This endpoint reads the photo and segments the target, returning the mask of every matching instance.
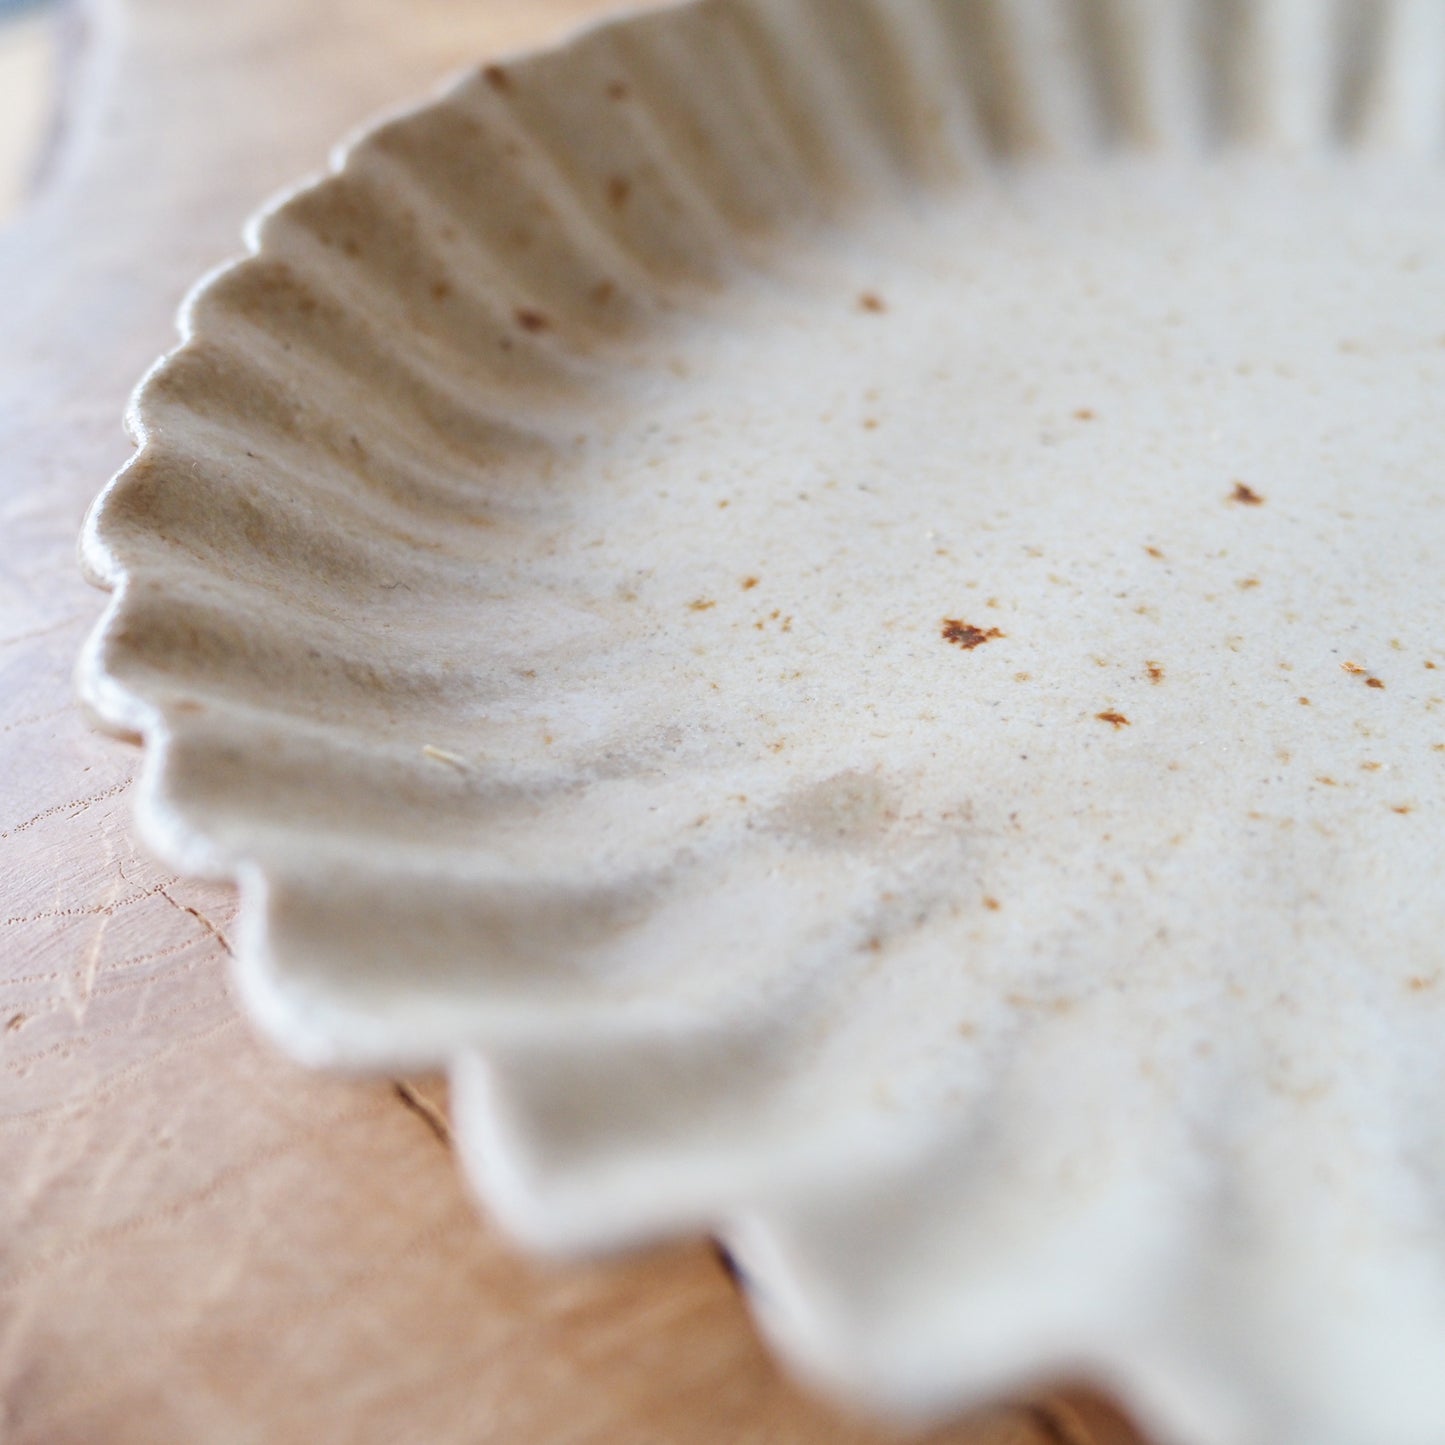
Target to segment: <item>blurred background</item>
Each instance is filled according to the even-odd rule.
[[[59,59],[63,33],[78,21],[68,0],[0,0],[0,226],[12,217],[43,168],[45,156],[50,144],[59,73]]]

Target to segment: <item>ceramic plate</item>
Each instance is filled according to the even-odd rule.
[[[251,257],[204,282],[184,310],[184,343],[144,381],[130,421],[141,448],[92,513],[83,555],[114,598],[80,668],[84,696],[107,724],[146,739],[139,826],[174,868],[240,880],[246,924],[238,977],[256,1022],[293,1055],[322,1066],[451,1069],[460,1151],[487,1204],[524,1242],[573,1251],[710,1228],[739,1253],[763,1330],[805,1375],[876,1407],[943,1412],[1044,1374],[1085,1372],[1117,1389],[1167,1441],[1436,1445],[1445,1431],[1445,955],[1441,946],[1445,377],[1445,8],[1434,3],[709,0],[620,23],[467,79],[434,103],[378,126],[254,225]]]

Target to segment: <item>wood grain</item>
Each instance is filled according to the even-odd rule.
[[[135,749],[92,733],[71,702],[70,664],[101,605],[76,574],[73,543],[86,503],[128,451],[119,421],[130,385],[173,337],[173,312],[187,284],[236,249],[242,219],[273,189],[321,165],[328,145],[376,110],[422,94],[451,69],[543,37],[606,6],[579,0],[454,5],[442,0],[256,0],[245,6],[198,6],[179,0],[94,4],[70,82],[65,134],[46,187],[0,246],[0,860],[0,1127],[5,1163],[0,1201],[0,1438],[13,1442],[760,1441],[878,1442],[904,1438],[839,1418],[783,1381],[762,1353],[727,1274],[704,1244],[589,1266],[546,1269],[520,1260],[480,1222],[452,1167],[437,1084],[339,1081],[306,1075],[255,1044],[235,1009],[225,966],[235,909],[230,889],[174,879],[136,849],[126,797],[141,760]],[[1136,1438],[1106,1405],[1081,1394],[1008,1407],[925,1437],[958,1445],[1117,1445]]]

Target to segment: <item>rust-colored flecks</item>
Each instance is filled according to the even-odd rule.
[[[1366,668],[1353,661],[1346,661],[1341,664],[1342,670],[1352,676],[1360,676],[1364,678],[1366,686],[1378,690],[1384,690],[1386,685],[1379,677],[1369,674]]]
[[[1251,487],[1241,481],[1236,481],[1233,490],[1228,499],[1231,502],[1242,505],[1257,506],[1262,505],[1265,499]]]
[[[1157,685],[1163,682],[1165,675],[1163,666],[1155,661],[1147,661],[1146,666],[1146,672],[1150,682]]]
[[[964,650],[972,650],[989,641],[1005,637],[1004,633],[996,627],[982,629],[960,619],[944,618],[941,627],[941,636],[947,642]]]
[[[1108,723],[1117,730],[1131,725],[1130,720],[1124,715],[1116,711],[1108,710],[1095,714],[1096,719]]]
[[[488,85],[493,89],[499,92],[507,92],[510,88],[511,82],[509,74],[502,66],[493,64],[485,67],[483,71],[483,76]]]
[[[532,308],[524,307],[518,307],[514,314],[517,325],[525,331],[535,334],[549,330],[551,326],[549,318],[543,313]]]
[[[883,298],[876,292],[870,290],[860,293],[858,300],[858,306],[862,311],[874,314],[886,313],[887,305]]]

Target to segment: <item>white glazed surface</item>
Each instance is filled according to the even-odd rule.
[[[461,1153],[489,1206],[528,1243],[568,1251],[711,1227],[740,1253],[763,1328],[814,1379],[900,1413],[944,1411],[1048,1372],[1085,1370],[1118,1389],[1167,1440],[1437,1445],[1445,1419],[1445,1143],[1439,1122],[1445,657],[1438,592],[1445,367],[1445,6],[1407,4],[715,0],[633,19],[483,75],[373,132],[256,225],[253,257],[202,285],[184,316],[186,340],[142,385],[131,422],[142,448],[97,504],[83,540],[87,566],[116,595],[79,669],[83,694],[104,722],[147,741],[140,827],[175,867],[240,879],[247,927],[238,973],[255,1019],[301,1059],[345,1068],[451,1067]]]

